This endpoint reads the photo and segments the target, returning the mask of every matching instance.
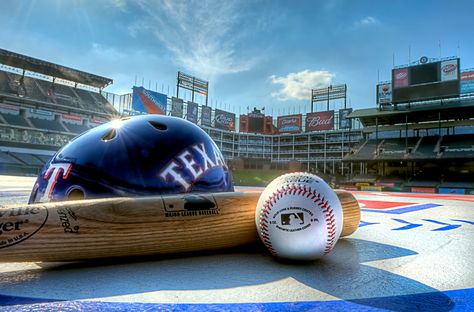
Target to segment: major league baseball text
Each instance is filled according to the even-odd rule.
[[[340,235],[342,228],[342,209],[337,197],[324,181],[314,175],[301,173],[288,175],[278,178],[270,184],[260,199],[257,208],[256,220],[258,232],[264,244],[273,255],[285,258],[309,260],[318,258],[330,252],[334,247]]]

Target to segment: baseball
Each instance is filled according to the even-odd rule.
[[[280,176],[271,182],[260,196],[256,209],[256,224],[258,233],[263,243],[272,254],[278,257],[299,260],[311,260],[318,259],[332,250],[340,236],[343,225],[343,213],[341,204],[336,194],[325,181],[313,174],[307,173],[292,173]]]

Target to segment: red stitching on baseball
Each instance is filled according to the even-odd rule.
[[[295,195],[298,190],[298,195],[302,195],[312,199],[320,208],[325,215],[326,228],[328,234],[327,243],[324,250],[324,254],[328,253],[334,248],[336,237],[336,223],[332,208],[324,196],[321,199],[321,194],[316,191],[306,187],[305,185],[297,185],[292,184],[292,185],[283,186],[271,195],[269,197],[265,202],[264,209],[262,209],[264,213],[260,213],[259,218],[259,224],[263,243],[272,254],[277,255],[270,240],[270,234],[266,225],[268,223],[267,219],[274,204],[285,195],[291,194]]]

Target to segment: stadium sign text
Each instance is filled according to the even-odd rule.
[[[315,116],[309,120],[308,126],[313,127],[315,127],[325,125],[332,125],[332,120],[334,116],[330,116],[329,118],[325,119],[321,118],[321,116]]]
[[[217,122],[223,125],[231,125],[232,123],[233,122],[231,117],[230,116],[226,116],[223,114],[219,115],[217,115],[216,118],[215,118]]]

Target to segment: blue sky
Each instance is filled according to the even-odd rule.
[[[105,91],[121,94],[130,92],[137,79],[138,85],[167,93],[174,94],[177,72],[182,71],[210,81],[210,103],[213,108],[224,108],[238,114],[247,112],[247,107],[266,107],[266,114],[281,115],[289,113],[310,111],[310,90],[330,84],[348,84],[348,105],[356,109],[375,106],[375,87],[377,80],[389,80],[394,59],[396,65],[406,64],[425,55],[429,57],[454,56],[461,54],[461,69],[474,68],[474,35],[472,20],[474,5],[472,1],[278,1],[193,1],[167,0],[161,1],[141,0],[137,1],[119,0],[87,1],[83,0],[47,0],[27,1],[5,0],[1,2],[0,19],[0,48],[35,57],[111,78],[115,83]],[[340,101],[330,108],[340,108]],[[316,110],[324,110],[321,103]]]

